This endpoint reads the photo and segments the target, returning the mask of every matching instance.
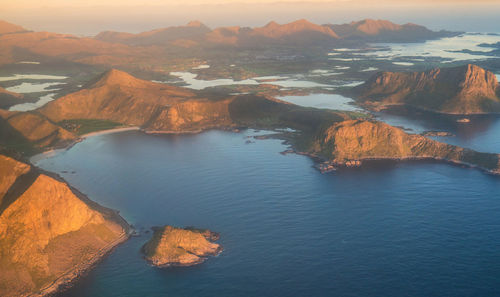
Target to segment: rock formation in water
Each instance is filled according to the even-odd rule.
[[[377,73],[363,85],[358,88],[359,93],[358,100],[370,109],[378,110],[393,105],[404,105],[440,113],[457,114],[469,114],[496,113],[500,112],[499,84],[494,74],[475,65],[468,64],[463,66],[435,69],[424,72],[410,72],[406,73],[384,72]]]
[[[500,174],[500,155],[491,153],[481,153],[471,150],[435,141],[421,135],[405,133],[402,129],[380,122],[368,120],[351,120],[337,123],[319,133],[311,148],[313,153],[319,155],[337,165],[346,166],[351,164],[360,165],[362,160],[377,159],[410,160],[415,159],[431,159],[478,167],[495,174]]]
[[[218,254],[222,251],[222,247],[218,244],[213,242],[219,238],[218,234],[207,230],[200,230],[192,228],[178,228],[170,226],[152,228],[154,231],[152,239],[145,244],[142,249],[145,256],[146,260],[156,266],[188,266],[202,263],[209,256],[214,256]]]
[[[128,235],[128,225],[113,211],[99,206],[57,178],[51,177],[26,164],[4,156],[0,156],[0,296],[22,296],[34,294],[48,295],[55,292],[60,286],[64,286],[81,275],[115,246],[126,239]]]

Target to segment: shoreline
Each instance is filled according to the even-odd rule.
[[[95,136],[124,132],[129,131],[141,131],[142,129],[136,125],[131,127],[123,127],[97,131],[81,135],[73,141],[67,145],[62,147],[56,148],[51,148],[43,152],[34,155],[29,157],[28,160],[31,165],[36,166],[36,163],[41,160],[55,156],[57,154],[68,150],[78,143],[88,138]]]
[[[105,247],[95,253],[87,262],[77,265],[73,268],[67,271],[51,283],[41,289],[36,293],[25,296],[38,296],[36,297],[51,296],[63,292],[73,286],[75,282],[76,282],[86,275],[118,246],[123,243],[129,239],[131,234],[130,231],[126,231],[121,234],[121,236],[114,241],[110,243]]]
[[[138,126],[132,126],[130,127],[120,127],[111,129],[103,130],[92,132],[85,134],[79,136],[80,139],[87,139],[85,138],[101,135],[103,135],[116,133],[128,131],[138,131],[142,129]]]
[[[111,254],[113,250],[126,241],[131,237],[134,231],[133,227],[120,215],[118,210],[112,209],[104,206],[92,200],[86,195],[63,179],[59,174],[41,169],[37,168],[41,173],[46,175],[66,184],[77,198],[84,203],[90,208],[96,210],[108,219],[113,221],[122,227],[123,231],[118,238],[108,244],[92,254],[91,258],[82,263],[79,263],[66,271],[50,283],[41,288],[36,292],[26,295],[27,296],[35,296],[39,297],[50,296],[63,292],[71,287],[79,280],[84,277],[97,265],[106,257]]]

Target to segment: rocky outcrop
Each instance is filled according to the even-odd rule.
[[[156,266],[162,267],[167,266],[188,266],[202,263],[209,256],[214,256],[218,254],[222,251],[222,247],[218,244],[211,241],[218,240],[219,235],[208,230],[202,230],[191,228],[178,228],[170,226],[155,227],[152,239],[145,244],[142,249],[145,256],[146,260]]]
[[[500,154],[481,153],[471,150],[435,141],[421,135],[409,134],[400,129],[381,122],[365,120],[350,120],[334,124],[318,134],[316,139],[312,146],[312,152],[319,155],[337,165],[350,167],[360,165],[362,160],[369,160],[388,159],[397,160],[420,159],[432,159],[481,168],[491,173],[500,174]]]
[[[13,149],[23,149],[28,147],[41,148],[48,148],[65,146],[74,141],[77,137],[72,133],[55,124],[43,116],[35,112],[13,112],[0,110],[0,146]]]
[[[36,294],[44,295],[53,293],[61,286],[65,286],[88,269],[116,245],[127,238],[128,226],[117,214],[94,203],[59,179],[48,176],[27,165],[4,156],[0,156],[0,177],[2,189],[8,187],[0,211],[0,272],[0,296],[18,296]],[[31,174],[25,174],[29,169]]]
[[[468,64],[463,66],[430,70],[425,72],[410,72],[406,73],[384,72],[377,73],[363,85],[358,88],[359,95],[358,100],[370,109],[379,110],[391,105],[405,105],[436,112],[452,114],[475,114],[500,112],[499,84],[494,74],[475,65]]]

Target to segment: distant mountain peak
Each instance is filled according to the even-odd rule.
[[[21,26],[6,22],[7,21],[0,20],[0,34],[4,34],[13,33],[23,32],[27,31],[26,29]]]
[[[189,27],[206,27],[203,23],[197,20],[193,20],[193,21],[188,22],[186,26]]]
[[[118,85],[123,86],[140,87],[138,86],[143,85],[149,83],[148,81],[144,81],[133,76],[126,72],[113,68],[105,72],[94,81],[87,84],[88,88],[93,88],[98,87]]]
[[[278,23],[274,21],[271,21],[263,27],[268,28],[278,27],[281,25],[279,24]]]

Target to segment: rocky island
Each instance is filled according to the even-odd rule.
[[[219,234],[208,230],[203,230],[192,228],[178,228],[170,226],[153,227],[154,232],[152,237],[142,248],[146,260],[155,266],[161,267],[172,266],[189,266],[201,263],[206,260],[208,256],[214,256],[218,254],[222,251],[222,247],[218,244],[213,242],[219,239]]]

